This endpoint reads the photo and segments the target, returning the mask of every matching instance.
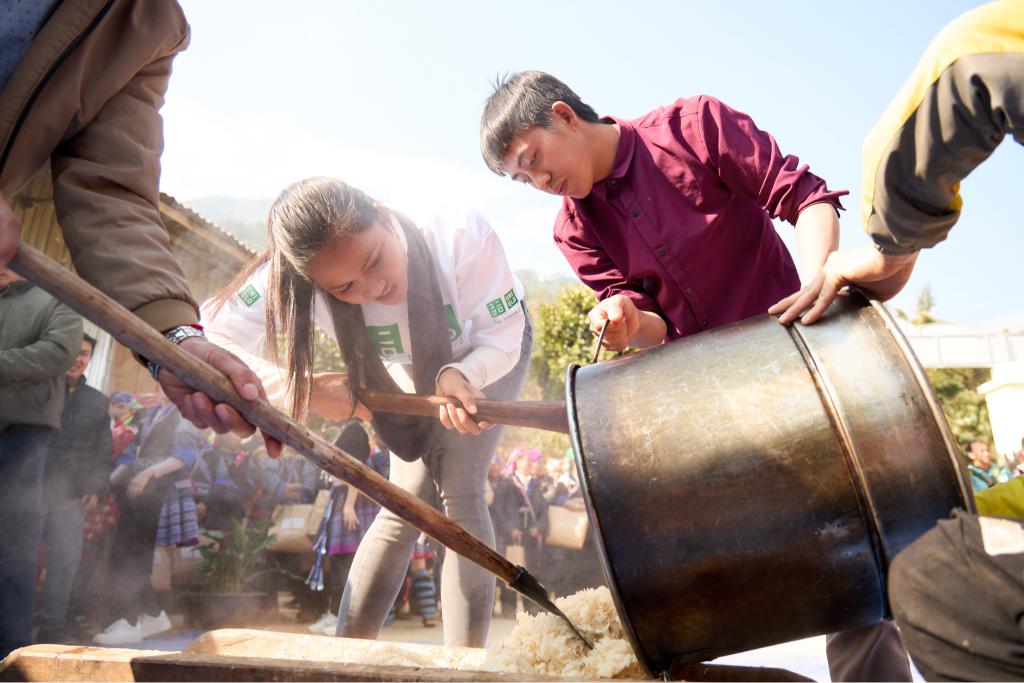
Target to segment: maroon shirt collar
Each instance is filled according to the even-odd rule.
[[[605,198],[609,188],[615,188],[629,173],[632,165],[634,148],[636,143],[636,130],[630,122],[613,116],[606,116],[603,120],[611,120],[619,125],[619,137],[618,144],[611,174],[605,179],[594,185],[592,192],[597,191],[599,197]]]

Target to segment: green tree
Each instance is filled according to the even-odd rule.
[[[337,343],[318,327],[314,327],[314,359],[313,366],[317,372],[345,372],[345,365],[341,357],[340,349]]]
[[[926,369],[926,374],[935,391],[954,436],[963,451],[971,440],[979,439],[992,443],[992,434],[986,401],[976,390],[979,385],[990,379],[991,373],[989,369]],[[941,321],[932,314],[935,302],[930,287],[926,285],[921,291],[917,300],[917,310],[910,322],[916,325],[926,325]]]
[[[925,285],[920,292],[917,302],[917,311],[912,320],[913,323],[918,325],[938,322],[938,320],[932,313],[934,306],[934,299],[931,292],[930,286]]]
[[[540,305],[537,309],[534,318],[534,331],[535,345],[531,373],[541,390],[543,398],[547,400],[564,400],[566,368],[573,362],[584,364],[589,362],[595,341],[588,324],[587,314],[596,303],[593,292],[584,285],[576,284],[564,288],[553,303]]]
[[[562,277],[542,279],[529,271],[517,273],[526,289],[533,324],[534,346],[529,373],[519,400],[565,400],[565,372],[570,362],[587,363],[595,341],[589,330],[586,315],[596,302],[594,295],[589,288]],[[499,451],[506,452],[518,446],[535,447],[547,456],[560,456],[570,445],[567,435],[532,429],[511,427],[506,429],[498,447]]]
[[[977,439],[992,443],[992,434],[987,405],[984,398],[976,390],[979,385],[991,378],[991,371],[986,369],[926,369],[926,373],[937,395],[955,438],[963,451],[970,441]]]
[[[522,270],[515,273],[523,285],[527,295],[527,300],[531,308],[535,309],[542,305],[551,303],[556,300],[567,286],[577,284],[576,279],[563,275],[539,276],[536,272],[529,270]]]

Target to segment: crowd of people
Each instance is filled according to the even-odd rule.
[[[228,545],[230,534],[258,524],[273,536],[275,513],[283,505],[310,505],[322,497],[315,533],[307,537],[303,552],[276,553],[273,542],[257,563],[274,569],[257,587],[274,596],[287,591],[299,622],[309,622],[310,633],[335,634],[339,603],[357,550],[381,506],[286,448],[280,458],[270,458],[262,440],[197,429],[161,394],[132,395],[118,390],[108,397],[87,384],[84,375],[96,341],[86,336],[75,362],[65,375],[67,393],[60,427],[49,443],[43,495],[43,529],[36,569],[35,643],[90,642],[110,646],[134,643],[170,630],[181,591],[196,589],[197,573],[162,586],[155,580],[154,557],[162,549]],[[547,544],[549,510],[553,505],[582,512],[583,502],[571,450],[549,458],[536,449],[520,448],[491,455],[483,492],[493,525],[497,549],[523,563],[552,590],[562,595],[603,582],[590,535],[585,549]],[[411,555],[402,562],[403,583],[383,625],[406,616],[418,617],[426,628],[434,626],[441,609],[439,583],[445,548],[421,534]],[[373,437],[373,427],[356,418],[343,423],[327,423],[323,436],[386,478],[390,475],[389,451]],[[493,608],[503,617],[515,617],[517,594],[503,586]],[[526,600],[522,607],[531,612],[537,608]]]

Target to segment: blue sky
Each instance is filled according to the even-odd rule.
[[[939,28],[977,3],[951,1],[824,3],[798,2],[649,2],[642,11],[627,10],[625,3],[306,2],[181,0],[194,32],[190,49],[178,57],[164,112],[167,132],[162,188],[182,200],[214,195],[271,198],[288,183],[313,174],[337,175],[397,208],[416,213],[438,203],[480,208],[499,232],[514,267],[549,273],[570,273],[549,237],[558,200],[492,175],[480,160],[477,138],[480,109],[497,74],[534,68],[558,75],[600,112],[632,118],[681,96],[708,93],[753,116],[760,127],[774,134],[785,152],[797,155],[834,188],[850,189],[842,222],[844,248],[865,243],[857,211],[861,142]],[[964,185],[965,213],[947,242],[923,254],[911,283],[894,305],[913,311],[920,288],[930,285],[939,318],[974,323],[1024,309],[1020,261],[1024,245],[1019,197],[1024,189],[1024,150],[1009,140]],[[779,229],[792,245],[788,224]]]

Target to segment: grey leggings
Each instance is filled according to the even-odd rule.
[[[490,460],[502,432],[500,425],[476,437],[449,431],[428,456],[429,467],[423,459],[408,463],[392,454],[390,479],[392,483],[432,504],[439,498],[443,512],[493,549],[494,535],[490,516],[484,497],[484,484]],[[386,509],[382,509],[358,547],[339,608],[337,636],[370,639],[377,638],[389,610],[399,593],[419,531]],[[445,646],[484,647],[493,605],[495,586],[494,576],[468,560],[449,552],[442,566],[441,585],[442,620]],[[527,316],[520,359],[509,373],[483,390],[489,399],[508,400],[517,398],[525,378],[533,346],[531,325]]]

